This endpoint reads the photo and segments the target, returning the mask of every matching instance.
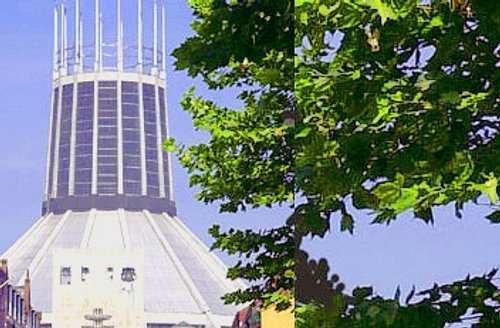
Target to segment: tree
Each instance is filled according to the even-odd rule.
[[[307,263],[295,262],[293,248],[301,259],[300,241],[306,236],[324,236],[329,229],[332,215],[338,213],[341,219],[341,230],[354,233],[355,209],[374,210],[374,223],[389,223],[407,210],[427,222],[433,222],[432,208],[437,205],[455,204],[458,217],[464,204],[485,195],[495,211],[487,217],[493,223],[499,222],[498,197],[500,129],[499,101],[499,9],[486,0],[468,2],[437,0],[426,6],[417,0],[342,0],[252,1],[190,0],[196,19],[192,26],[196,34],[181,45],[174,53],[177,69],[185,69],[193,77],[199,76],[212,89],[237,87],[244,106],[239,109],[224,108],[189,91],[181,104],[192,116],[196,128],[210,133],[209,143],[187,147],[167,142],[167,149],[176,151],[190,175],[190,184],[200,186],[199,199],[207,203],[221,201],[221,211],[236,212],[251,207],[290,205],[294,214],[282,220],[282,227],[266,231],[220,231],[219,226],[211,229],[215,247],[246,258],[229,270],[229,278],[242,277],[254,282],[250,289],[227,295],[225,301],[238,303],[260,297],[285,309],[290,303],[282,289],[294,291],[295,272],[307,272]],[[401,326],[426,313],[430,315],[430,326],[459,319],[470,307],[478,312],[482,326],[499,322],[499,291],[492,281],[494,273],[435,288],[421,293],[430,297],[402,306],[397,299],[387,300],[372,295],[371,289],[358,288],[352,295],[346,295],[336,280],[325,285],[332,288],[330,307],[311,305],[298,310],[301,318],[320,318],[326,326],[361,326],[365,323]],[[444,293],[459,301],[459,307],[442,299]]]
[[[434,221],[432,209],[436,205],[454,204],[459,218],[464,204],[486,195],[494,212],[487,217],[493,223],[499,222],[498,191],[500,143],[499,74],[500,43],[499,10],[485,1],[433,1],[428,6],[417,0],[397,1],[305,1],[296,1],[295,20],[295,47],[299,49],[295,62],[295,92],[301,120],[296,132],[296,163],[297,183],[306,201],[297,207],[304,218],[303,233],[322,236],[328,230],[333,213],[340,213],[341,229],[353,233],[355,210],[369,209],[375,212],[373,223],[389,223],[405,211],[412,211],[415,217],[430,223]],[[398,294],[390,301],[373,295],[370,288],[357,288],[351,296],[333,292],[333,305],[325,308],[311,306],[300,310],[299,326],[309,327],[314,317],[329,327],[380,327],[441,327],[447,322],[460,322],[467,311],[473,309],[478,318],[477,326],[492,327],[499,324],[499,290],[492,280],[496,270],[489,275],[457,282],[419,293],[424,298],[404,305],[400,304]]]
[[[396,1],[347,1],[297,1],[295,43],[302,51],[297,60],[296,88],[297,106],[303,117],[297,136],[301,141],[301,150],[297,152],[296,166],[302,180],[301,187],[307,197],[314,198],[314,205],[326,213],[342,211],[344,229],[352,230],[352,221],[344,203],[346,197],[351,195],[356,209],[368,208],[377,210],[376,222],[388,222],[411,208],[417,217],[432,223],[432,206],[455,203],[458,216],[464,203],[485,194],[493,205],[498,202],[497,186],[500,175],[498,133],[500,129],[498,50],[500,42],[499,26],[492,12],[482,11],[482,1],[473,2],[472,11],[450,10],[448,1],[435,1],[429,6],[420,6],[418,0]],[[332,33],[343,38],[339,43],[324,41]]]
[[[414,288],[403,303],[399,300],[400,296],[399,289],[393,299],[384,299],[379,296],[375,296],[371,287],[363,287],[354,289],[352,297],[337,293],[333,298],[335,306],[327,309],[313,302],[297,310],[298,316],[296,327],[336,328],[367,327],[390,327],[399,328],[442,327],[450,323],[465,323],[472,324],[472,327],[497,327],[500,322],[498,311],[499,292],[497,286],[491,281],[497,271],[493,271],[483,277],[469,278],[441,286],[436,285],[430,289],[422,291],[416,294]]]
[[[186,69],[191,77],[199,76],[212,89],[237,87],[244,107],[240,109],[223,108],[212,102],[195,95],[194,90],[187,91],[181,105],[192,115],[195,128],[209,132],[211,138],[209,143],[188,147],[181,146],[177,149],[180,160],[190,173],[190,184],[200,186],[199,199],[207,203],[221,201],[221,212],[232,212],[243,211],[248,207],[293,206],[295,188],[293,179],[294,151],[291,145],[294,136],[288,132],[292,129],[285,123],[286,113],[293,110],[293,2],[280,0],[246,1],[221,1],[191,0],[190,4],[197,19],[192,25],[196,35],[186,40],[174,53],[177,69]],[[226,301],[240,303],[263,297],[267,303],[276,303],[280,309],[289,306],[289,294],[280,291],[292,291],[294,282],[294,244],[291,227],[286,225],[283,219],[278,228],[265,231],[238,231],[233,229],[222,233],[217,225],[210,230],[215,239],[214,247],[225,250],[230,254],[240,254],[242,260],[230,269],[228,274],[230,278],[244,278],[255,283],[247,290],[226,295]],[[175,147],[171,140],[166,147],[171,150]]]

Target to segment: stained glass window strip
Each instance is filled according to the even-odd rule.
[[[68,84],[63,86],[62,91],[62,100],[59,143],[59,155],[58,180],[57,178],[58,184],[57,188],[58,190],[58,196],[68,196],[69,167],[70,159],[70,150],[72,119],[73,95],[73,84]]]
[[[59,88],[55,88],[54,93],[52,109],[52,126],[50,142],[50,147],[49,170],[49,174],[47,184],[48,182],[48,191],[50,195],[53,191],[53,182],[55,162],[55,153],[56,136],[58,116],[59,91]]]
[[[157,134],[156,102],[155,95],[155,86],[148,84],[143,84],[144,115],[145,147],[146,145],[146,162],[147,184],[147,194],[151,196],[159,197],[158,159]]]
[[[123,138],[123,161],[124,193],[128,195],[141,195],[141,166],[139,116],[139,94],[138,83],[132,82],[122,82],[122,116]]]
[[[78,83],[78,96],[76,122],[76,145],[75,154],[76,158],[75,163],[75,195],[87,195],[91,193],[92,173],[93,136],[94,96],[94,83],[91,82]]]
[[[98,162],[97,172],[98,180],[98,194],[105,195],[107,194],[112,195],[117,193],[117,81],[101,81],[98,85]]]
[[[161,130],[161,134],[162,140],[166,140],[167,136],[167,128],[166,119],[167,111],[166,113],[165,91],[163,88],[159,88],[159,98],[160,110]],[[168,198],[170,196],[169,183],[170,180],[168,166],[169,168],[168,158],[168,154],[165,150],[163,153],[164,181],[165,189],[165,194]]]

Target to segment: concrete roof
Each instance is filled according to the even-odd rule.
[[[131,212],[122,210],[110,211],[91,210],[87,212],[76,212],[68,211],[61,215],[48,214],[43,217],[10,248],[2,257],[8,259],[11,282],[21,286],[27,269],[32,280],[32,304],[37,310],[48,313],[52,312],[52,251],[57,248],[104,249],[115,251],[123,249],[139,250],[144,252],[145,312],[153,314],[170,314],[183,313],[200,314],[205,312],[207,307],[212,314],[220,316],[233,316],[237,309],[233,306],[224,305],[220,298],[223,294],[245,287],[242,281],[231,281],[226,278],[227,267],[177,218],[165,214],[153,214],[145,210],[141,212]]]

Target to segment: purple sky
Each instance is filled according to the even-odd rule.
[[[24,0],[20,1],[3,1],[0,13],[0,182],[0,252],[4,251],[39,218],[44,184],[49,112],[52,53],[52,0]],[[463,220],[453,219],[451,209],[439,209],[436,213],[436,223],[433,227],[405,216],[390,226],[370,226],[366,214],[358,215],[355,236],[338,232],[338,224],[334,224],[333,232],[324,239],[305,243],[313,255],[327,257],[331,265],[350,289],[358,284],[374,286],[377,292],[389,296],[393,294],[397,284],[401,284],[404,294],[414,283],[420,288],[428,287],[434,282],[444,282],[463,278],[467,273],[481,274],[500,264],[500,227],[488,224],[483,218],[488,209],[483,206],[478,207],[468,206]],[[174,167],[174,185],[179,215],[205,243],[210,244],[211,240],[206,231],[215,221],[225,227],[254,228],[281,225],[290,209],[263,210],[234,215],[219,215],[217,205],[207,206],[194,200],[195,190],[188,188],[187,175],[176,161]],[[190,117],[183,112],[179,105],[182,94],[189,86],[196,85],[199,92],[225,105],[237,104],[231,92],[207,92],[200,83],[189,79],[183,72],[174,72],[170,57],[168,99],[172,135],[178,140],[187,143],[203,142],[207,137],[194,131]],[[168,46],[169,53],[192,33],[189,26],[192,16],[185,0],[172,0],[167,3],[167,21]],[[124,0],[125,7],[136,2]],[[109,4],[115,1],[102,1]]]

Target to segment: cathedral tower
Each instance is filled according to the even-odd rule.
[[[43,213],[62,213],[67,210],[112,209],[122,208],[128,210],[148,209],[153,212],[175,214],[175,206],[172,193],[171,164],[168,154],[162,150],[162,143],[168,136],[168,118],[165,95],[166,84],[165,9],[163,4],[159,10],[157,1],[153,1],[153,29],[151,47],[144,45],[143,21],[145,9],[141,0],[137,4],[137,27],[126,25],[137,34],[133,45],[125,44],[121,1],[117,0],[114,35],[106,32],[100,1],[95,0],[93,11],[93,41],[84,38],[92,35],[85,30],[92,24],[84,24],[80,0],[75,0],[72,28],[69,28],[68,11],[64,2],[54,9],[54,53],[52,110],[46,181],[45,198]],[[74,31],[71,46],[68,41],[69,30]],[[134,21],[128,17],[127,21]]]

